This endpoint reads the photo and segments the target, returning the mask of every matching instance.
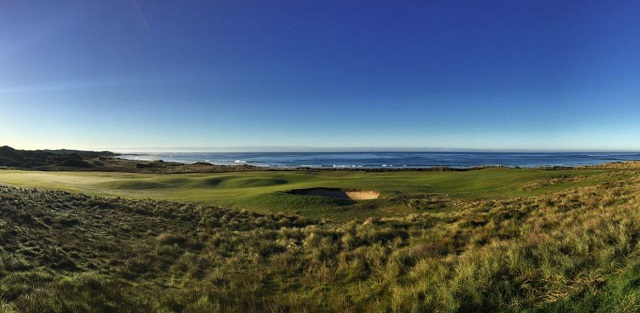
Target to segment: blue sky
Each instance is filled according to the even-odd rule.
[[[231,147],[314,147],[326,148],[399,147],[501,150],[640,150],[640,5],[638,1],[248,1],[118,1],[60,1],[0,0],[0,143],[24,149],[52,148],[160,150],[225,149]]]

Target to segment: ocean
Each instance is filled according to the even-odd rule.
[[[180,153],[141,153],[120,155],[121,158],[136,160],[159,160],[184,163],[204,162],[221,165],[237,165],[246,164],[256,166],[276,168],[296,168],[301,167],[324,168],[421,168],[440,167],[463,168],[486,166],[527,167],[574,166],[594,165],[612,162],[640,160],[640,153],[591,153],[587,152],[553,153],[515,153],[483,152],[298,152],[263,152],[227,153],[184,152]]]

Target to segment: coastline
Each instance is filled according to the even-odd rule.
[[[119,154],[108,152],[101,152],[70,150],[17,150],[6,146],[0,148],[0,168],[42,171],[76,171],[150,173],[164,174],[187,173],[207,173],[261,171],[349,171],[374,172],[421,171],[425,172],[444,171],[465,171],[494,168],[561,170],[587,168],[638,168],[640,163],[640,154],[634,153],[493,153],[409,152],[373,152],[361,153],[357,152],[311,153],[174,153],[153,153]]]
[[[213,153],[199,152],[182,152],[180,153],[150,153],[120,154],[118,158],[139,162],[173,162],[183,164],[208,163],[217,166],[239,166],[243,165],[272,170],[294,170],[298,169],[309,170],[424,170],[444,168],[456,170],[467,170],[477,168],[499,167],[512,168],[578,168],[588,166],[597,166],[609,163],[633,161],[640,161],[640,154],[631,152],[623,153],[616,152],[548,153],[476,152],[302,152],[298,153],[282,152]]]

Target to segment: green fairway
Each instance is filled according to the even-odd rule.
[[[404,215],[423,205],[428,205],[430,198],[437,197],[449,200],[465,200],[500,199],[533,195],[606,181],[613,175],[631,175],[621,171],[597,169],[583,170],[557,170],[490,168],[470,171],[426,172],[412,171],[404,172],[354,172],[348,171],[330,172],[281,171],[236,172],[216,174],[176,174],[172,175],[152,174],[75,172],[41,172],[5,170],[0,172],[0,183],[17,186],[73,191],[105,196],[115,196],[140,199],[149,198],[203,203],[262,212],[270,211],[275,212],[282,211],[299,212],[310,218],[327,218],[346,219],[356,217]],[[310,188],[323,187],[356,190],[372,190],[380,193],[380,199],[359,201],[344,200],[318,196],[293,195],[287,192],[293,189]]]

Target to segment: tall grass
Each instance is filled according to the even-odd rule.
[[[63,312],[82,311],[105,312],[364,312],[547,312],[631,312],[640,309],[640,217],[639,198],[640,178],[627,174],[609,177],[600,183],[540,194],[499,200],[457,200],[437,208],[413,208],[414,213],[401,217],[377,217],[338,222],[312,220],[294,214],[239,211],[189,203],[147,200],[110,199],[71,193],[0,187],[0,310],[7,312]]]

